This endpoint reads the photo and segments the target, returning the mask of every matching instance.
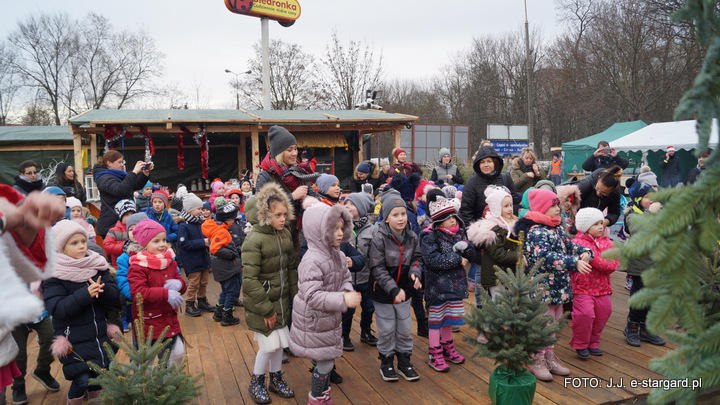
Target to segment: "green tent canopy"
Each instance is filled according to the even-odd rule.
[[[564,166],[565,170],[564,177],[568,177],[568,173],[575,172],[583,172],[582,164],[597,148],[598,143],[603,140],[609,142],[616,140],[640,129],[648,125],[639,119],[638,121],[615,123],[604,131],[575,141],[563,143],[562,148],[564,155]],[[634,152],[619,152],[620,155],[631,161],[631,167],[633,166],[632,162],[640,163],[642,154]]]

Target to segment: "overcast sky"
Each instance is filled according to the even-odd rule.
[[[426,0],[298,0],[303,13],[293,27],[283,28],[275,21],[270,21],[270,38],[300,44],[305,52],[320,56],[335,29],[341,41],[366,41],[378,53],[382,52],[387,78],[425,79],[435,75],[454,54],[469,48],[473,38],[485,35],[498,35],[522,29],[525,18],[523,0],[450,0],[445,2]],[[234,14],[227,10],[222,0],[126,0],[118,1],[72,0],[41,1],[35,0],[0,0],[0,40],[5,40],[9,32],[17,28],[17,20],[42,11],[64,11],[78,18],[90,12],[96,12],[109,18],[115,28],[144,28],[155,38],[158,49],[166,55],[166,81],[176,83],[189,94],[194,82],[202,84],[208,108],[235,108],[234,93],[227,82],[233,77],[223,71],[228,69],[238,72],[247,71],[247,61],[252,55],[252,44],[260,40],[260,22],[258,18]],[[531,30],[540,29],[545,41],[551,40],[564,29],[557,20],[554,0],[526,0]]]

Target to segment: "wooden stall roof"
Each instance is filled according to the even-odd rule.
[[[292,128],[297,131],[315,131],[322,132],[333,131],[356,130],[363,132],[376,131],[384,131],[396,129],[418,120],[416,116],[373,110],[239,110],[232,109],[218,110],[169,109],[163,110],[127,110],[91,110],[70,119],[69,124],[82,132],[94,133],[91,127],[111,125],[140,125],[153,126],[159,132],[177,133],[179,129],[171,127],[175,124],[181,125],[205,124],[207,132],[248,132],[258,129],[262,132],[272,125],[281,125]]]
[[[0,126],[0,145],[11,145],[44,144],[72,144],[73,139],[66,126]]]

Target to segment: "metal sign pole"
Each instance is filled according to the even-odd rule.
[[[262,91],[263,95],[263,110],[271,110],[270,83],[269,45],[269,18],[261,18],[261,37],[262,59],[263,68],[262,73],[263,87]]]

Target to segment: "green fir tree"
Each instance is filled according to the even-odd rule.
[[[139,316],[133,327],[138,343],[137,349],[125,336],[117,336],[113,342],[128,354],[129,363],[120,362],[110,344],[105,344],[105,350],[111,359],[109,369],[104,369],[91,362],[87,364],[100,375],[89,382],[103,387],[98,403],[113,405],[173,405],[190,403],[199,396],[201,386],[199,382],[203,375],[191,376],[186,372],[187,358],[180,366],[168,365],[169,350],[162,354],[170,340],[164,338],[170,326],[165,328],[154,344],[152,341],[153,327],[149,327],[149,337],[144,336],[143,308],[142,297],[138,294],[136,299]],[[160,361],[154,361],[161,355]]]
[[[473,344],[476,349],[474,355],[492,359],[516,373],[522,373],[526,368],[534,363],[536,354],[558,340],[555,336],[564,326],[561,322],[557,322],[549,315],[545,315],[549,305],[543,301],[540,280],[547,275],[532,276],[537,268],[543,263],[539,261],[534,268],[526,273],[522,255],[522,244],[518,245],[519,257],[515,271],[504,270],[495,265],[499,295],[494,302],[485,289],[481,289],[481,308],[473,307],[465,318],[466,322],[487,340],[486,344],[480,341],[474,336],[466,336],[465,340]]]
[[[621,258],[638,258],[650,256],[655,261],[655,267],[642,273],[644,288],[630,298],[629,305],[635,308],[649,308],[646,324],[649,330],[656,333],[671,328],[666,336],[679,345],[677,349],[661,358],[650,360],[650,368],[668,378],[702,382],[701,389],[686,388],[654,389],[648,397],[648,403],[659,404],[675,401],[679,404],[694,404],[702,392],[720,386],[720,297],[717,290],[720,285],[720,166],[719,151],[717,147],[705,162],[707,170],[694,185],[676,189],[663,190],[653,195],[653,199],[665,205],[656,215],[647,213],[636,220],[638,230],[620,249]],[[675,112],[675,119],[697,119],[698,125],[699,143],[696,148],[697,157],[707,151],[712,121],[720,116],[720,18],[717,0],[687,0],[684,7],[673,15],[674,20],[692,20],[699,45],[707,48],[705,62],[691,89],[684,94]]]

